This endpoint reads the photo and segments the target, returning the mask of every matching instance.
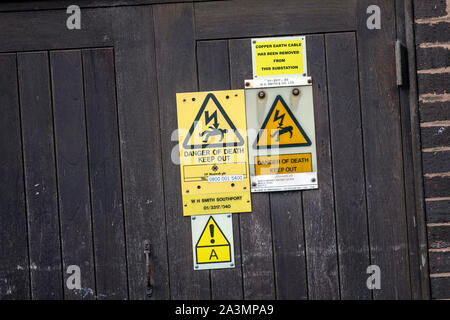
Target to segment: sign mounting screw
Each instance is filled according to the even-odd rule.
[[[258,94],[258,96],[260,99],[264,99],[265,95],[265,92],[264,91],[260,91]]]

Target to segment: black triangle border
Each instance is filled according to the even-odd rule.
[[[306,146],[311,146],[312,142],[302,127],[298,122],[296,118],[284,100],[281,95],[277,95],[272,106],[269,111],[253,144],[253,149],[261,149],[284,148],[291,147]],[[301,133],[305,138],[307,142],[305,143],[286,144],[282,145],[268,146],[257,146],[257,143],[265,129],[266,126],[275,108],[278,101],[282,103],[285,109],[288,113]]]
[[[206,97],[196,117],[193,122],[188,134],[185,139],[183,143],[183,149],[203,149],[208,148],[231,147],[236,147],[244,145],[244,140],[223,108],[213,93],[209,93]],[[187,145],[187,144],[191,137],[195,128],[195,123],[199,121],[210,98],[216,105],[216,106],[224,117],[227,122],[238,138],[239,142],[227,143],[222,143],[194,145]]]

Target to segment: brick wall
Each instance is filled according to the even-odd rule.
[[[415,29],[420,119],[425,194],[429,255],[431,289],[432,299],[450,299],[450,0],[414,0]]]

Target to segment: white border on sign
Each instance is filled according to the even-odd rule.
[[[191,221],[192,244],[193,260],[193,264],[194,270],[224,269],[227,268],[235,268],[235,261],[234,246],[233,231],[232,216],[231,212],[226,214],[217,214],[211,215],[209,214],[192,216],[190,217]],[[210,217],[212,217],[230,244],[230,255],[231,261],[226,262],[214,263],[205,263],[197,264],[196,253],[196,245],[199,240]]]
[[[308,76],[307,62],[306,41],[306,36],[287,36],[285,37],[279,37],[257,38],[252,38],[251,41],[252,58],[253,76],[254,79],[267,78],[282,78],[303,77]],[[303,45],[302,46],[303,61],[304,73],[302,74],[278,75],[258,76],[256,74],[255,44],[259,42],[272,41],[282,41],[284,40],[302,40]]]

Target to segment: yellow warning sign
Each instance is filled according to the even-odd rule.
[[[211,216],[206,224],[204,229],[196,245],[196,254],[197,264],[211,263],[216,263],[231,262],[231,250],[230,243],[227,239],[222,231],[212,216]]]
[[[304,37],[289,37],[284,39],[273,38],[252,39],[252,43],[254,71],[254,76],[259,77],[263,76],[292,75],[306,75],[305,58],[305,41]]]
[[[245,99],[243,90],[228,90],[223,91],[184,93],[177,93],[178,132],[180,145],[180,167],[183,202],[183,212],[184,216],[207,214],[215,214],[233,212],[251,212],[251,207],[248,168],[247,141],[245,110]]]
[[[312,172],[312,168],[311,153],[306,153],[302,154],[287,154],[279,155],[261,156],[257,156],[255,160],[255,175],[263,175],[284,174],[306,172]]]
[[[267,148],[278,148],[302,146],[307,146],[311,145],[311,141],[295,117],[286,103],[280,95],[277,95],[270,110],[269,111],[266,117],[254,143],[254,148],[258,149]]]

